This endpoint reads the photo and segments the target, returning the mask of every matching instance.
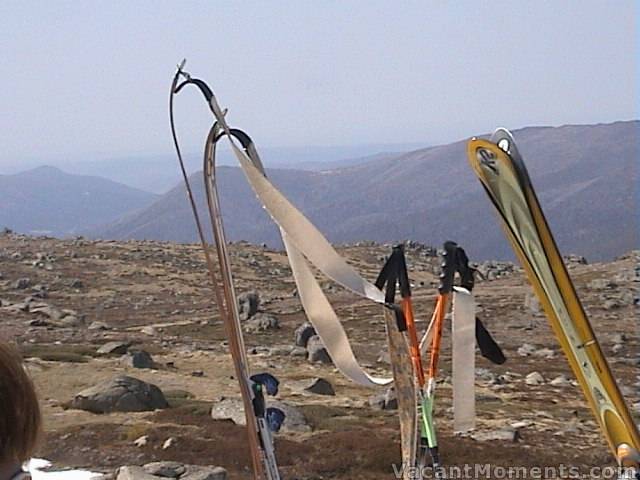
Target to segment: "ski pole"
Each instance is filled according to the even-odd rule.
[[[453,288],[456,263],[456,252],[457,246],[456,242],[447,241],[444,245],[443,260],[441,267],[440,282],[433,319],[433,335],[431,343],[429,367],[426,380],[426,386],[423,392],[423,398],[421,404],[421,414],[422,422],[419,466],[423,468],[426,464],[427,453],[431,458],[436,477],[440,477],[440,461],[437,437],[433,413],[435,401],[435,382],[440,351],[443,327],[450,294]]]

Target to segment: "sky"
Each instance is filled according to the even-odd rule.
[[[250,133],[259,146],[350,145],[419,142],[434,144],[457,140],[502,127],[608,122],[638,118],[638,1],[569,1],[457,1],[242,1],[19,1],[0,1],[0,55],[4,72],[0,94],[0,167],[27,159],[65,158],[79,160],[121,155],[164,154],[172,152],[167,113],[168,90],[177,62],[187,57],[187,70],[210,83],[222,105],[229,108],[228,121]],[[179,94],[176,105],[179,128],[186,151],[200,151],[211,117],[200,94],[194,90]]]

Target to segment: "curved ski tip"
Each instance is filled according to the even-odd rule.
[[[490,139],[490,141],[497,145],[501,150],[508,154],[511,154],[512,147],[514,146],[515,141],[513,136],[509,130],[503,127],[500,127],[495,130]]]
[[[512,144],[513,143],[515,142],[514,137],[510,130],[506,128],[502,127],[498,127],[494,132],[491,137],[491,141],[495,141],[497,139],[501,139],[506,138],[510,140]]]

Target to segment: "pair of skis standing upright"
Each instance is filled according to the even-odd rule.
[[[314,227],[269,184],[252,141],[244,132],[228,127],[224,114],[209,87],[201,80],[191,78],[183,69],[184,61],[173,79],[170,97],[171,128],[182,172],[216,296],[216,302],[225,326],[244,405],[254,474],[257,480],[280,480],[271,433],[285,421],[282,411],[266,407],[264,393],[277,394],[278,381],[269,374],[250,375],[241,330],[215,181],[215,153],[217,141],[226,137],[260,199],[280,227],[294,273],[306,311],[326,313],[317,318],[321,331],[333,334],[330,323],[336,321],[312,281],[302,253],[331,278],[364,297],[385,305],[389,340],[396,379],[396,388],[403,385],[413,394],[413,409],[417,397],[420,422],[420,439],[415,439],[416,425],[409,421],[414,415],[408,414],[404,430],[401,411],[401,432],[403,436],[403,460],[416,461],[420,468],[430,463],[437,468],[440,462],[433,416],[434,394],[442,330],[456,271],[460,274],[462,288],[469,292],[473,287],[473,275],[463,250],[451,241],[446,243],[441,283],[430,330],[430,358],[428,371],[424,370],[415,322],[406,265],[402,248],[394,250],[376,282],[377,291],[386,287],[384,298],[347,266]],[[577,296],[543,214],[521,157],[509,132],[499,128],[490,140],[471,139],[468,148],[469,160],[501,218],[508,236],[540,300],[573,370],[619,464],[637,468],[640,461],[640,436],[617,386]],[[216,120],[210,131],[205,147],[204,170],[206,195],[218,262],[213,263],[210,245],[206,239],[178,144],[173,115],[173,98],[186,84],[194,84],[201,90]],[[326,344],[338,368],[349,377],[365,384],[385,384],[384,380],[370,377],[360,370],[349,347]],[[503,363],[504,357],[479,320],[475,319],[475,334],[482,353],[497,363]],[[305,249],[298,241],[304,233],[311,234],[314,249]],[[394,303],[397,283],[400,287],[401,301],[399,307]],[[403,355],[411,358],[401,360],[403,336],[406,341]],[[392,316],[401,335],[394,334]]]
[[[284,421],[284,414],[281,410],[266,406],[265,394],[277,395],[279,383],[276,378],[267,373],[251,375],[249,369],[239,316],[237,300],[234,287],[226,241],[215,183],[215,146],[217,141],[230,132],[223,130],[218,120],[212,127],[206,141],[204,161],[205,187],[210,222],[218,261],[214,262],[212,258],[211,246],[207,240],[205,233],[185,167],[178,141],[174,120],[173,103],[174,97],[185,85],[194,84],[200,89],[215,115],[225,116],[211,104],[216,101],[210,89],[203,81],[191,78],[183,69],[184,60],[172,81],[170,97],[170,114],[172,134],[182,174],[184,180],[210,277],[213,284],[217,307],[225,328],[236,375],[239,383],[245,415],[254,475],[257,480],[281,480],[276,460],[272,436],[272,432],[278,431]]]

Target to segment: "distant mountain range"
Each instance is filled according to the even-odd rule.
[[[0,175],[0,226],[24,233],[55,236],[69,236],[98,225],[114,221],[125,213],[148,206],[158,199],[157,195],[123,185],[100,177],[73,175],[64,172],[57,168],[44,166],[20,173],[11,175]]]
[[[474,259],[511,258],[511,252],[489,203],[467,163],[464,140],[456,143],[422,149],[402,154],[384,155],[322,171],[271,169],[268,173],[273,182],[334,242],[351,242],[361,240],[388,242],[411,239],[435,245],[451,238],[464,245]],[[638,247],[638,161],[640,157],[640,121],[628,121],[609,124],[525,128],[513,132],[561,250],[565,253],[580,253],[591,259],[605,259]],[[196,241],[194,224],[182,184],[178,185],[146,208],[126,215],[111,224],[88,230],[92,236],[117,239],[137,238],[187,242]],[[218,182],[228,237],[232,240],[244,240],[279,245],[278,231],[258,203],[238,168],[220,167]],[[200,206],[204,206],[202,180],[200,173],[191,176]]]
[[[54,165],[71,174],[98,176],[139,189],[160,194],[164,194],[176,185],[181,178],[175,153],[156,155],[136,155],[95,160],[86,159],[80,160],[56,160]],[[260,150],[263,162],[267,167],[316,171],[360,164],[377,157],[396,154],[417,148],[424,147],[426,143],[407,143],[403,144],[371,144],[354,146],[267,147]],[[188,170],[195,171],[202,169],[202,153],[184,155]],[[218,165],[237,166],[237,161],[229,150],[222,146],[219,153]],[[14,165],[5,168],[5,173],[12,173],[24,170],[24,165]]]

